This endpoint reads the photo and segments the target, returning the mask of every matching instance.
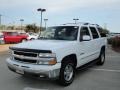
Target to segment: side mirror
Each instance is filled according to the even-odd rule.
[[[83,38],[82,42],[83,41],[90,41],[91,39],[92,38],[88,35],[84,35]]]

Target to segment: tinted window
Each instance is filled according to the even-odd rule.
[[[16,32],[7,32],[7,35],[14,36],[18,35],[18,33]]]
[[[98,30],[101,36],[102,37],[106,37],[106,33],[104,33],[103,29],[99,27],[98,26]]]
[[[90,37],[90,34],[88,28],[89,27],[82,27],[80,31],[80,41],[84,40],[83,39],[84,34],[85,35],[89,35]]]
[[[95,28],[94,27],[90,27],[90,29],[92,33],[93,39],[99,38],[99,36]]]

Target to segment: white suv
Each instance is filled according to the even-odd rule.
[[[81,23],[77,24],[66,24],[58,26],[48,27],[46,31],[36,40],[26,42],[18,44],[14,46],[10,47],[11,55],[11,57],[7,59],[7,64],[9,69],[13,71],[22,75],[34,75],[38,76],[42,78],[57,79],[61,84],[66,86],[72,83],[74,79],[76,69],[78,68],[80,69],[84,64],[84,66],[90,63],[90,62],[97,61],[97,64],[102,65],[105,61],[105,53],[106,43],[106,39],[105,37],[101,37],[103,36],[102,32],[102,28],[98,25],[86,23]]]

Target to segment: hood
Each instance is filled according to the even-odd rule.
[[[68,46],[72,46],[72,44],[73,44],[77,41],[71,41],[57,40],[32,40],[34,41],[30,41],[18,44],[12,47],[16,48],[20,48],[29,49],[44,50],[48,50],[55,51],[59,49],[63,49],[67,47]]]

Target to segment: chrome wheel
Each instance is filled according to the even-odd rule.
[[[66,81],[70,81],[72,79],[73,75],[73,66],[69,64],[65,67],[64,74],[64,78]]]

